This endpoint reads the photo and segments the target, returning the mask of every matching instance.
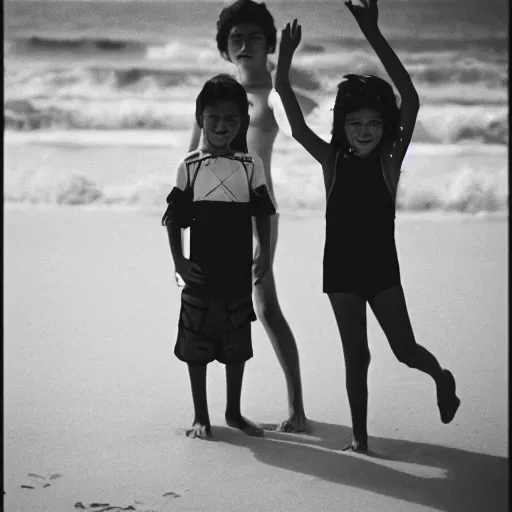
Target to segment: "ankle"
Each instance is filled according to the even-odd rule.
[[[207,415],[198,415],[196,414],[193,421],[193,425],[199,424],[202,425],[207,426],[211,426],[209,416]]]

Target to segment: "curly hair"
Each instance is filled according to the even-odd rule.
[[[251,0],[237,0],[232,4],[224,8],[220,14],[217,23],[217,34],[216,36],[217,46],[220,53],[227,53],[227,44],[229,33],[234,25],[245,23],[255,23],[260,27],[265,37],[268,47],[268,53],[274,53],[276,46],[277,30],[272,16],[268,10],[264,2],[258,3]]]
[[[397,104],[397,99],[390,84],[384,80],[374,75],[363,75],[349,74],[342,77],[346,79],[338,84],[338,89],[333,110],[333,119],[331,144],[349,154],[352,149],[349,145],[345,134],[344,125],[347,114],[363,108],[373,109],[382,115],[384,126],[382,141],[390,141],[395,139],[399,132],[400,111]]]
[[[237,134],[235,138],[230,145],[231,149],[239,152],[248,153],[247,140],[247,132],[249,125],[249,104],[246,91],[240,83],[232,76],[228,74],[219,74],[206,81],[196,100],[196,108],[195,115],[198,126],[202,128],[202,118],[205,107],[214,105],[221,101],[228,101],[236,103],[239,108],[242,122]]]

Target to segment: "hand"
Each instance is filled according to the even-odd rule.
[[[354,5],[351,0],[345,2],[345,4],[354,16],[358,24],[363,32],[375,30],[378,26],[378,15],[377,0],[360,0],[365,6]]]
[[[269,254],[257,252],[257,254],[255,257],[253,265],[253,273],[255,277],[254,284],[259,284],[268,275],[271,270],[271,262]]]
[[[181,277],[186,284],[190,285],[197,284],[201,284],[204,282],[204,278],[203,273],[200,267],[196,264],[190,261],[189,259],[183,258],[176,265],[176,271]]]
[[[279,50],[279,62],[281,66],[286,65],[291,65],[292,58],[301,40],[301,27],[298,23],[297,19],[294,19],[292,26],[288,23],[281,33],[281,38]]]

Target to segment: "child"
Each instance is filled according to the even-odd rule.
[[[438,406],[443,423],[450,423],[461,403],[456,395],[453,375],[447,370],[443,370],[434,356],[415,341],[401,284],[394,234],[395,200],[402,162],[412,135],[419,106],[419,99],[409,75],[380,32],[377,23],[378,14],[376,0],[364,0],[364,7],[355,6],[350,2],[346,3],[400,93],[402,106],[398,109],[392,87],[387,82],[375,76],[346,75],[344,81],[339,84],[334,109],[332,136],[330,145],[313,133],[306,124],[288,81],[288,75],[293,55],[301,39],[301,29],[296,20],[283,29],[275,87],[281,97],[296,140],[322,165],[327,198],[323,290],[329,296],[342,340],[346,371],[346,384],[352,419],[353,440],[344,450],[368,453],[367,416],[367,375],[370,359],[366,326],[366,302],[368,302],[382,328],[397,359],[407,365],[429,374],[435,380]]]
[[[275,202],[271,172],[271,159],[273,147],[279,129],[291,135],[287,119],[279,97],[273,88],[272,76],[269,70],[268,55],[274,53],[276,45],[276,29],[273,18],[264,3],[258,3],[251,0],[238,0],[221,11],[217,24],[217,46],[222,57],[236,66],[240,81],[248,95],[250,107],[250,124],[248,130],[248,148],[261,158],[270,195]],[[256,312],[268,335],[285,374],[288,391],[289,418],[278,426],[278,430],[289,432],[299,432],[308,429],[303,403],[299,359],[296,343],[290,328],[283,314],[278,300],[274,275],[272,268],[265,279],[255,280],[254,293]],[[278,214],[271,217],[271,264],[273,264],[278,234]],[[195,124],[189,151],[197,148],[201,137],[200,128]],[[308,113],[316,104],[304,95],[298,95],[304,110]],[[256,246],[256,261],[260,250]]]
[[[252,357],[251,323],[255,318],[252,301],[253,238],[251,216],[255,217],[260,254],[254,270],[258,279],[263,279],[270,269],[270,216],[276,212],[266,185],[261,162],[257,156],[247,152],[246,132],[249,121],[247,96],[243,87],[230,75],[218,75],[206,82],[196,101],[196,121],[205,134],[200,150],[187,154],[178,166],[176,185],[167,198],[168,207],[161,221],[167,228],[176,271],[184,281],[175,355],[188,364],[195,412],[192,428],[187,432],[187,436],[207,439],[212,437],[206,397],[206,365],[215,359],[226,365],[227,399],[225,418],[228,425],[241,430],[251,436],[263,436],[263,430],[242,417],[240,410],[240,395],[245,362]],[[180,229],[190,226],[190,259],[183,257]]]

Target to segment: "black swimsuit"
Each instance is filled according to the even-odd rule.
[[[365,158],[360,158],[353,155],[345,156],[339,153],[335,166],[334,182],[328,195],[326,213],[326,239],[324,253],[323,292],[328,293],[349,293],[354,294],[366,300],[370,300],[382,291],[400,284],[400,274],[394,235],[395,205],[383,175],[379,152],[377,151]]]

